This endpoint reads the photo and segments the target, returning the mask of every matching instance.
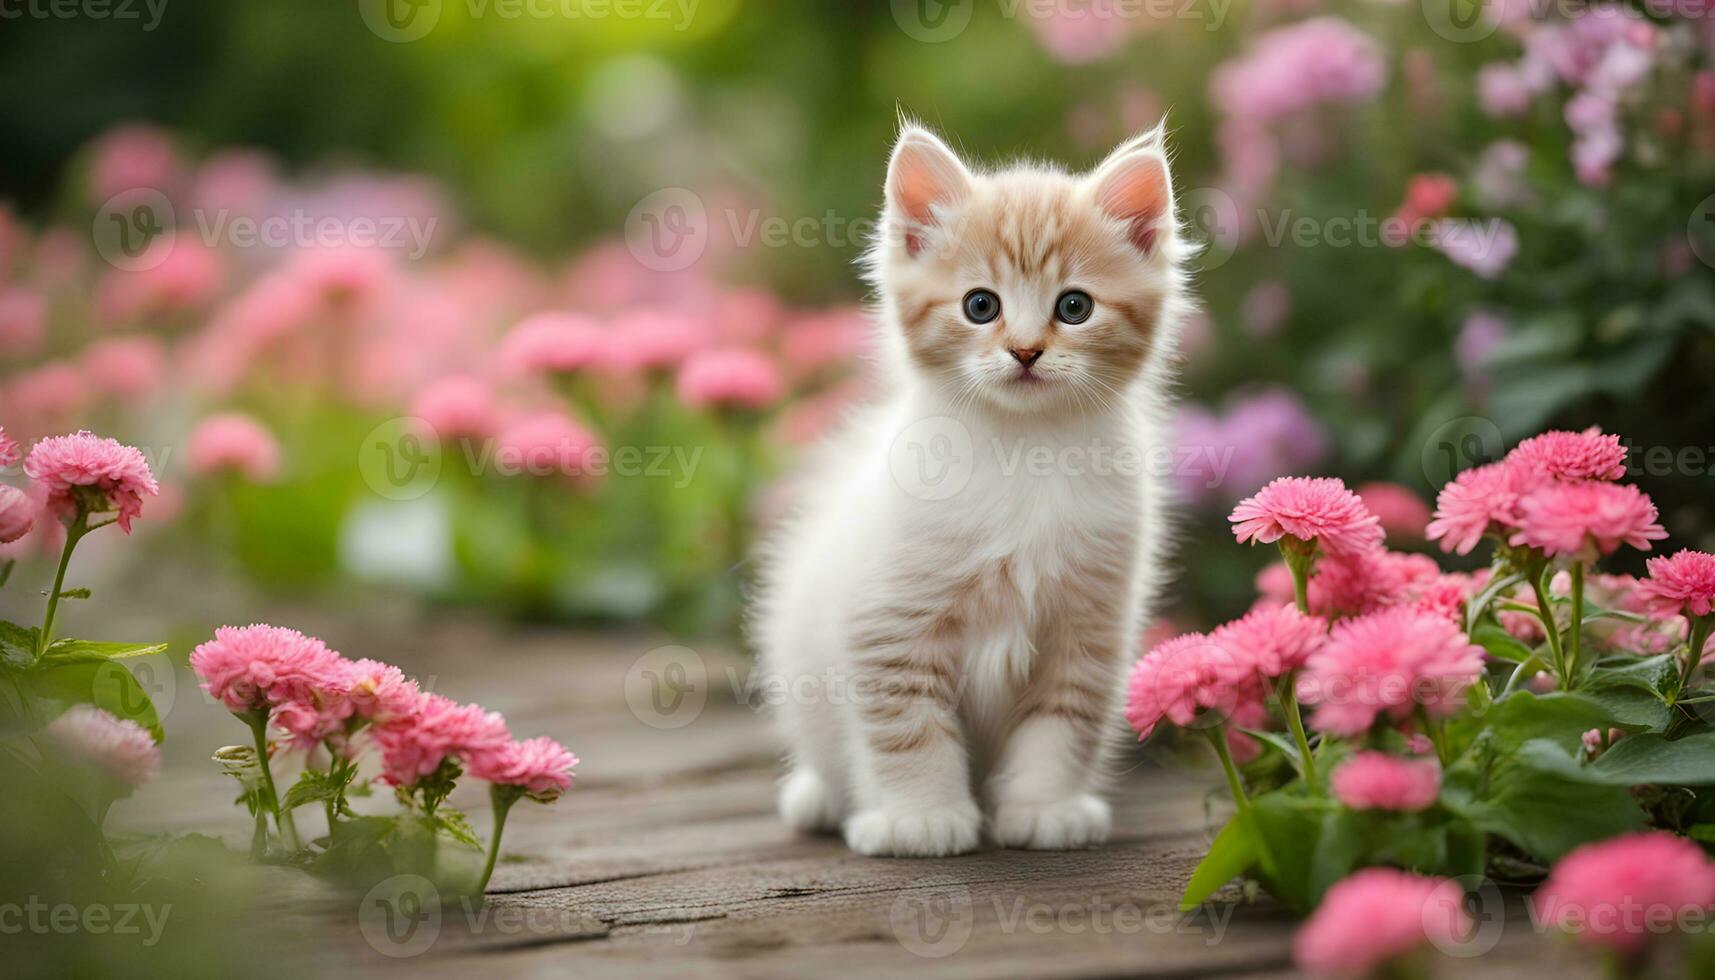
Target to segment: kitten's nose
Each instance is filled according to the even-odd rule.
[[[1009,354],[1025,368],[1031,367],[1043,354],[1043,348],[1009,348]]]

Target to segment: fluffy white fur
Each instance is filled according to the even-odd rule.
[[[1161,129],[1126,143],[1088,176],[1032,164],[976,174],[930,132],[907,124],[890,161],[882,232],[865,260],[878,298],[880,395],[824,446],[798,488],[799,507],[767,547],[751,627],[772,684],[785,693],[778,716],[790,757],[779,810],[794,829],[843,832],[851,849],[867,855],[934,856],[970,851],[986,833],[1002,846],[1064,850],[1100,844],[1109,834],[1110,811],[1102,796],[1113,748],[1119,742],[1122,683],[1160,584],[1167,536],[1161,452],[1175,336],[1188,304],[1181,265],[1187,250],[1179,234]],[[1096,313],[1082,326],[1054,322],[1055,299],[1069,287],[1089,291]],[[978,287],[996,291],[1004,312],[994,324],[976,325],[963,315],[964,294]],[[1063,465],[1102,445],[1145,465]],[[1044,350],[1028,372],[1008,350]],[[942,480],[968,478],[959,492],[945,497]]]

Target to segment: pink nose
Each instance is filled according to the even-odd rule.
[[[1009,354],[1025,368],[1031,367],[1043,354],[1043,350],[1039,348],[1009,348]]]

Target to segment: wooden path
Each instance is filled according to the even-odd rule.
[[[658,651],[654,638],[534,632],[503,634],[466,622],[381,626],[338,621],[296,623],[349,653],[392,660],[445,694],[502,710],[518,733],[559,737],[583,758],[572,792],[551,808],[521,802],[508,823],[505,852],[484,910],[451,908],[401,941],[378,933],[352,900],[317,891],[306,901],[282,895],[281,906],[315,908],[339,939],[317,953],[324,976],[524,977],[1079,976],[1290,976],[1292,920],[1264,898],[1248,902],[1236,885],[1219,896],[1226,902],[1190,917],[1174,912],[1178,895],[1206,840],[1212,771],[1143,757],[1121,783],[1112,844],[1076,854],[996,851],[943,860],[878,860],[851,855],[838,840],[795,837],[772,814],[776,758],[765,723],[742,698],[749,663],[727,652]],[[241,731],[182,675],[168,716],[167,773],[117,816],[171,814],[171,829],[220,832],[238,842],[246,832],[226,779],[206,760],[212,747],[238,739]],[[1442,976],[1593,975],[1595,966],[1532,936],[1515,899],[1505,941],[1483,957],[1443,963]],[[454,798],[487,836],[485,792],[473,785]],[[682,699],[650,697],[663,676]]]

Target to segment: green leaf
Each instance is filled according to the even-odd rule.
[[[61,599],[89,599],[92,594],[90,589],[86,587],[80,587],[62,591],[58,594]]]
[[[1493,576],[1491,581],[1467,604],[1466,623],[1468,634],[1475,631],[1479,619],[1486,611],[1496,598],[1527,579],[1522,573],[1514,572],[1503,576]]]
[[[1561,771],[1546,772],[1515,761],[1499,767],[1486,787],[1487,798],[1477,797],[1466,773],[1450,774],[1442,795],[1442,804],[1482,831],[1501,836],[1539,860],[1551,863],[1583,843],[1610,838],[1645,826],[1647,816],[1624,788],[1586,785],[1569,781]],[[1544,739],[1536,743],[1564,755],[1562,748]]]
[[[1259,862],[1264,854],[1269,860],[1262,874],[1269,891],[1289,907],[1306,914],[1314,909],[1321,896],[1317,883],[1316,848],[1306,846],[1307,842],[1320,840],[1326,818],[1338,806],[1325,798],[1299,796],[1289,791],[1278,791],[1253,798],[1247,816],[1254,828],[1260,847]]]
[[[0,662],[15,667],[26,667],[34,661],[35,651],[39,630],[35,628],[26,628],[8,621],[0,620]]]
[[[481,843],[463,812],[449,807],[441,806],[432,818],[437,829],[460,842],[476,848],[481,848]]]
[[[88,660],[84,654],[73,659],[41,663],[23,675],[32,694],[37,697],[71,704],[88,703],[124,719],[133,720],[151,732],[157,742],[165,738],[160,720],[150,697],[124,665],[108,659]]]
[[[306,804],[322,802],[339,798],[344,783],[349,782],[351,773],[343,780],[331,777],[329,773],[319,770],[307,769],[302,772],[294,785],[287,791],[282,805],[288,809],[295,809]]]
[[[1655,734],[1630,735],[1617,741],[1595,761],[1580,765],[1576,759],[1570,759],[1556,746],[1527,745],[1520,755],[1527,764],[1558,773],[1564,778],[1589,785],[1628,787],[1651,784],[1690,786],[1715,785],[1715,732],[1706,731],[1672,741]]]
[[[1312,856],[1307,892],[1318,902],[1325,892],[1360,864],[1365,847],[1365,836],[1362,831],[1359,814],[1341,807],[1329,809],[1324,817]]]
[[[1485,622],[1478,625],[1471,635],[1472,641],[1483,647],[1492,658],[1511,663],[1522,663],[1530,659],[1534,654],[1533,650],[1497,624]]]
[[[1233,817],[1216,837],[1204,857],[1193,872],[1180,902],[1180,910],[1185,911],[1195,909],[1227,883],[1246,872],[1257,863],[1258,855],[1255,837],[1243,814]]]
[[[1581,744],[1582,733],[1592,728],[1612,726],[1616,720],[1608,706],[1582,694],[1561,692],[1539,695],[1526,691],[1516,691],[1494,704],[1484,719],[1493,735],[1496,748],[1504,755],[1537,738],[1551,738],[1571,749]]]
[[[142,644],[115,642],[104,642],[69,639],[62,639],[50,644],[44,656],[62,656],[69,659],[75,655],[90,655],[105,659],[121,659],[151,655],[165,652],[169,647],[166,643]]]

